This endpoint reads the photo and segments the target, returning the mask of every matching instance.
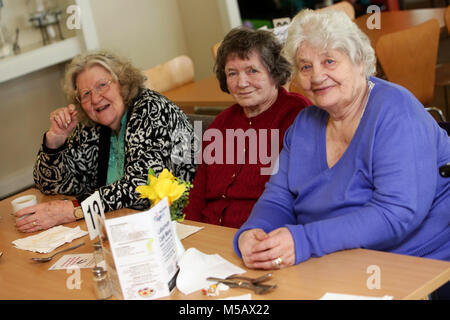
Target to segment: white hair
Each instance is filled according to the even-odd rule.
[[[297,51],[302,42],[306,41],[313,46],[322,49],[332,49],[339,50],[348,56],[354,64],[363,66],[363,71],[366,77],[375,74],[376,70],[376,59],[374,50],[371,46],[369,38],[359,29],[343,11],[335,11],[333,10],[321,12],[306,9],[299,12],[294,18],[289,27],[287,39],[283,51],[283,53],[290,63],[297,68],[296,57]]]

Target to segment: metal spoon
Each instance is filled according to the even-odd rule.
[[[75,246],[67,248],[67,249],[62,250],[55,253],[51,256],[50,257],[38,258],[30,258],[34,261],[39,262],[47,262],[51,260],[54,256],[63,252],[69,251],[84,245],[85,243],[83,242]]]

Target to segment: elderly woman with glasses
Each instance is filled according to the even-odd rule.
[[[123,208],[146,209],[149,205],[148,199],[140,199],[135,190],[136,186],[146,184],[148,171],[151,167],[157,175],[166,167],[177,177],[191,182],[196,169],[195,164],[178,162],[180,153],[190,152],[192,139],[186,143],[186,137],[194,138],[193,129],[186,116],[177,106],[160,94],[144,87],[145,77],[127,61],[105,51],[99,51],[75,57],[66,70],[64,89],[69,101],[69,105],[55,110],[50,115],[50,128],[44,135],[34,168],[34,178],[36,186],[45,194],[60,194],[77,196],[75,201],[57,200],[43,203],[23,209],[16,214],[19,216],[34,213],[16,223],[19,231],[32,232],[74,221],[83,217],[79,203],[97,190],[103,206],[106,212]]]
[[[314,104],[301,112],[285,135],[284,147],[280,154],[278,173],[271,178],[247,221],[236,234],[234,244],[237,253],[249,268],[281,268],[300,263],[312,257],[318,257],[341,250],[356,248],[364,248],[450,261],[450,180],[440,176],[438,168],[450,161],[450,138],[412,94],[404,88],[372,76],[375,70],[375,55],[368,39],[343,12],[321,13],[307,10],[299,12],[290,25],[285,49],[286,55],[295,64],[301,87]]]

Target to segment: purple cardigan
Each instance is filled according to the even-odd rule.
[[[375,85],[371,91],[365,112],[350,144],[340,159],[332,168],[328,167],[326,157],[325,134],[328,113],[314,106],[303,110],[286,133],[283,149],[280,154],[279,172],[268,181],[264,192],[254,207],[249,218],[234,237],[234,247],[237,254],[241,256],[237,243],[238,237],[245,229],[260,228],[268,232],[284,226],[290,230],[295,243],[296,264],[313,257],[317,257],[337,251],[354,248],[365,248],[450,261],[450,179],[440,177],[438,170],[440,166],[450,161],[450,138],[409,91],[397,85],[372,77],[370,79]]]

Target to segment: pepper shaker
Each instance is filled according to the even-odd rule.
[[[97,266],[104,260],[103,252],[102,250],[102,246],[100,242],[95,242],[94,244],[93,242],[94,252],[94,259]]]

